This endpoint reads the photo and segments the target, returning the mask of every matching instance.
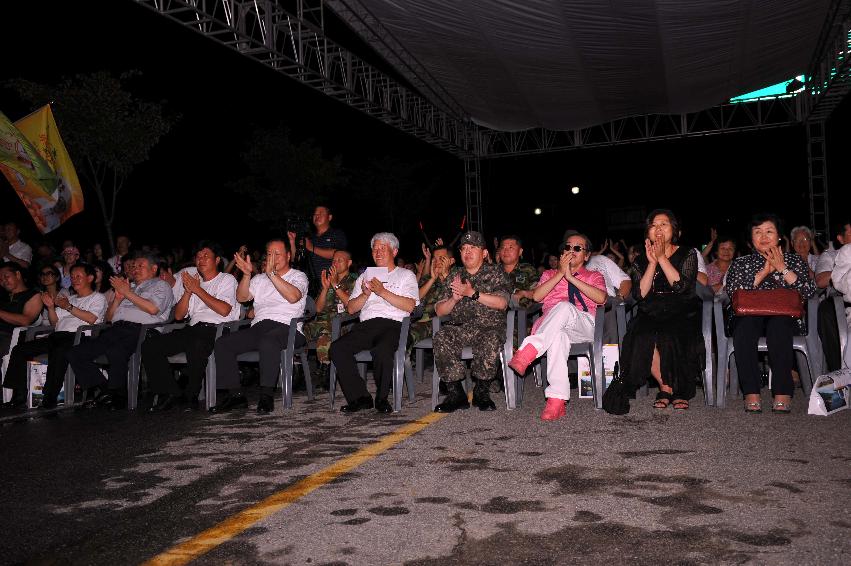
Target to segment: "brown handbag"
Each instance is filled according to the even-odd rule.
[[[795,289],[778,288],[766,290],[749,290],[739,289],[734,292],[732,298],[733,313],[737,316],[787,316],[797,318],[802,317],[804,312],[802,299],[800,293]]]

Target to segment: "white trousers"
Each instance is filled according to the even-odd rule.
[[[536,329],[534,334],[525,338],[520,348],[531,344],[540,356],[547,354],[547,376],[548,386],[545,391],[545,397],[570,400],[570,383],[567,363],[572,344],[593,341],[595,320],[590,313],[578,310],[572,303],[561,302],[550,310]]]

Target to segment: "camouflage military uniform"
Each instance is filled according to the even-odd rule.
[[[407,354],[410,357],[411,352],[413,345],[422,340],[431,336],[432,332],[432,320],[435,315],[435,305],[439,301],[445,287],[449,287],[449,278],[442,280],[438,277],[426,295],[421,300],[421,304],[424,308],[422,317],[411,324],[409,334]],[[428,280],[430,276],[424,276],[418,285],[422,287]]]
[[[317,314],[314,320],[303,324],[303,333],[308,341],[316,341],[317,360],[323,364],[330,364],[329,351],[331,340],[331,319],[339,313],[345,312],[345,308],[339,309],[343,305],[337,297],[333,287],[329,287],[326,295],[325,308]],[[350,295],[358,276],[356,273],[349,273],[341,282],[341,287]]]
[[[506,273],[509,281],[509,289],[511,294],[520,291],[528,291],[535,288],[540,276],[536,268],[530,264],[524,263],[519,263],[510,273]],[[527,308],[535,302],[528,298],[522,298],[519,307]]]
[[[499,352],[505,340],[505,311],[490,308],[478,301],[473,301],[469,298],[462,298],[453,309],[448,320],[434,337],[433,350],[436,364],[441,380],[449,382],[464,380],[466,369],[460,355],[465,345],[473,348],[472,376],[478,380],[488,381],[494,378],[499,364]],[[509,286],[507,278],[501,267],[485,263],[475,275],[470,276],[462,266],[456,267],[450,273],[447,281],[451,282],[457,275],[461,275],[469,280],[475,290],[483,294],[501,295],[507,300],[509,296]],[[450,286],[446,284],[438,300],[449,299],[452,294]]]

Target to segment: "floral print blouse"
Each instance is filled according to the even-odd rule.
[[[809,276],[808,265],[800,256],[793,252],[784,252],[784,261],[787,267],[797,275],[796,281],[790,285],[783,278],[779,272],[774,271],[765,278],[758,287],[754,287],[754,281],[757,274],[765,265],[766,260],[758,253],[751,254],[734,259],[726,274],[725,285],[728,295],[732,297],[733,292],[740,288],[748,290],[759,289],[767,290],[779,288],[786,288],[798,290],[804,301],[815,295],[816,291],[815,283]],[[797,320],[799,335],[806,335],[806,317]],[[731,305],[727,306],[731,313]]]

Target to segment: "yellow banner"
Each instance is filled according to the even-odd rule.
[[[35,195],[30,192],[24,194],[17,192],[27,207],[41,232],[46,233],[56,228],[73,215],[83,210],[84,202],[79,180],[72,162],[60,135],[50,106],[46,105],[35,112],[15,122],[14,126],[29,140],[56,176],[55,188],[47,198],[42,194]]]
[[[29,203],[40,201],[53,201],[57,185],[57,178],[54,172],[26,137],[10,122],[6,116],[0,113],[0,170],[12,185],[32,215],[37,206]]]

